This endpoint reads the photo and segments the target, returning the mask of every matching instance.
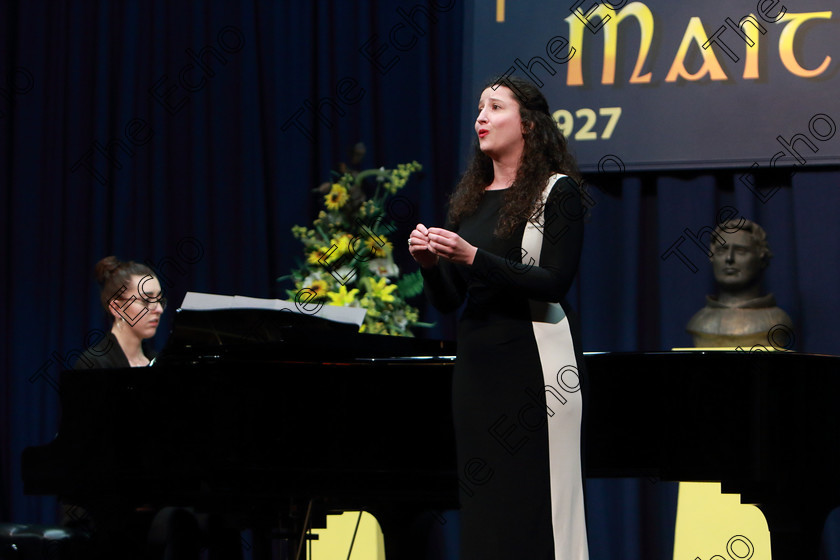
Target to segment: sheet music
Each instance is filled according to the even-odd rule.
[[[291,312],[312,315],[329,320],[361,326],[366,313],[365,308],[337,306],[325,304],[317,308],[310,304],[305,307],[306,313],[293,302],[275,299],[269,299],[235,295],[234,296],[193,292],[187,292],[180,308],[186,310],[252,309],[264,309]]]

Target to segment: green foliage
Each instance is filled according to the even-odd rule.
[[[423,292],[423,278],[421,273],[418,269],[417,271],[404,275],[397,281],[398,290],[407,298],[411,298]]]
[[[418,310],[405,301],[422,291],[422,277],[419,271],[402,276],[393,259],[393,244],[388,235],[395,229],[386,212],[388,198],[403,188],[413,173],[423,168],[416,162],[398,165],[396,169],[370,169],[354,175],[349,173],[339,174],[335,183],[323,185],[315,190],[324,195],[324,206],[310,227],[295,225],[291,233],[303,244],[304,261],[289,274],[278,279],[291,279],[296,289],[287,291],[292,299],[300,290],[308,289],[318,301],[330,304],[365,308],[367,313],[360,332],[412,336],[411,326],[429,326],[419,322]],[[365,192],[366,182],[374,182],[373,192],[369,197]]]

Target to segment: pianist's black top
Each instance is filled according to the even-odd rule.
[[[107,336],[81,354],[80,358],[76,362],[74,366],[74,370],[93,369],[120,368],[126,368],[130,367],[129,362],[114,334],[109,331]],[[151,361],[156,356],[156,352],[148,346],[145,340],[142,344],[143,353]]]

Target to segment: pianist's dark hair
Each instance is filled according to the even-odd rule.
[[[151,268],[143,264],[132,261],[122,262],[114,256],[107,256],[97,263],[95,269],[95,276],[101,287],[100,297],[102,305],[107,317],[113,322],[114,316],[109,310],[109,304],[112,299],[119,296],[122,289],[130,290],[133,276],[143,277],[148,276],[156,277]]]

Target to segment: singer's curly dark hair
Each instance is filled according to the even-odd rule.
[[[534,213],[547,180],[553,173],[564,173],[580,185],[581,179],[574,157],[568,152],[566,139],[559,130],[549,110],[547,100],[533,83],[515,76],[507,76],[489,81],[482,89],[493,86],[509,88],[518,103],[525,145],[513,184],[504,194],[504,203],[495,233],[498,237],[507,237],[519,226],[527,221]],[[449,220],[454,227],[465,217],[475,212],[482,197],[485,188],[494,181],[493,160],[481,151],[477,137],[474,141],[473,155],[467,168],[450,199]]]

